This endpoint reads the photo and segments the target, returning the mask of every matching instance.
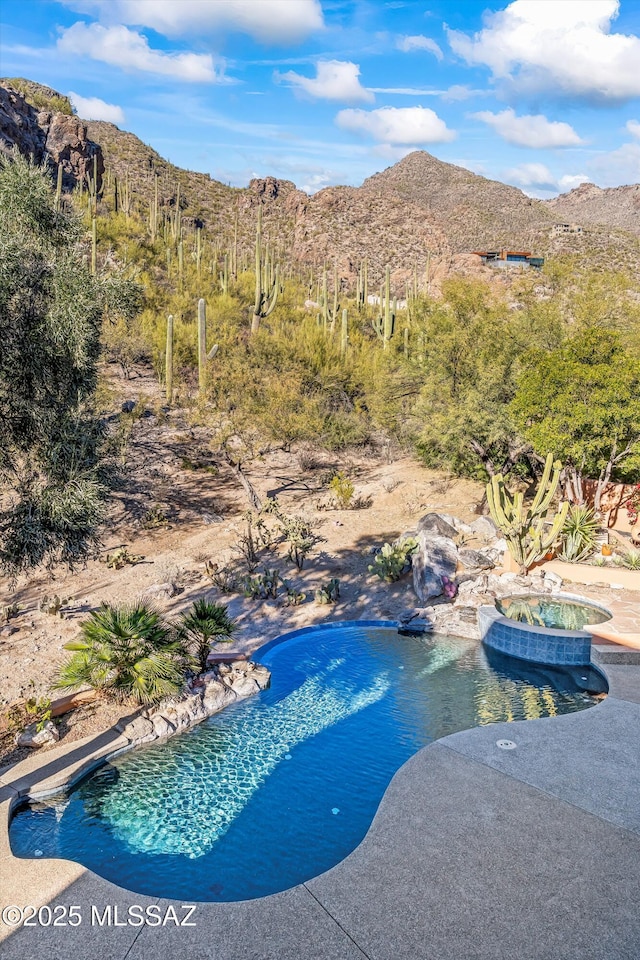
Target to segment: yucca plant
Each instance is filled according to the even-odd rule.
[[[201,599],[195,601],[190,611],[182,615],[178,628],[179,635],[185,646],[197,661],[199,672],[205,672],[212,641],[231,641],[237,628],[236,622],[229,617],[226,606]]]
[[[625,550],[625,552],[615,557],[614,561],[616,565],[624,567],[631,570],[640,570],[640,549],[630,548]]]
[[[558,553],[560,559],[571,562],[579,562],[586,559],[596,548],[599,522],[596,518],[594,510],[591,506],[571,504],[561,534],[561,547]]]
[[[141,602],[133,605],[110,605],[105,603],[81,624],[80,638],[63,646],[74,653],[59,671],[53,685],[54,689],[70,691],[87,684],[109,697],[123,700],[131,698],[143,704],[149,704],[179,693],[184,682],[186,670],[193,665],[182,638],[171,631],[158,612],[149,605]]]

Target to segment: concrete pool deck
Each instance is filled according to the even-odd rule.
[[[349,857],[326,873],[285,893],[247,902],[198,904],[188,927],[176,927],[171,917],[165,926],[128,926],[126,920],[129,905],[157,905],[163,918],[170,904],[183,919],[182,902],[148,898],[119,888],[78,865],[60,861],[13,859],[7,840],[8,809],[17,792],[61,774],[53,762],[38,775],[21,764],[0,776],[3,821],[0,825],[1,904],[77,906],[82,922],[77,926],[36,926],[9,931],[1,949],[3,960],[161,960],[178,956],[195,960],[363,960],[637,960],[640,953],[640,665],[605,664],[611,692],[601,704],[574,715],[507,724],[493,724],[452,735],[422,749],[399,770],[389,786],[365,840]],[[102,919],[108,905],[118,908],[119,925],[91,923],[93,905]],[[83,749],[75,743],[61,766],[83,763]],[[495,743],[503,737],[516,743],[515,749],[503,750]]]

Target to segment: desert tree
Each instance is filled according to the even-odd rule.
[[[108,480],[101,454],[102,428],[91,408],[96,385],[102,321],[105,316],[131,315],[138,307],[139,296],[134,285],[114,277],[92,277],[82,250],[82,226],[71,211],[56,211],[51,182],[47,171],[17,157],[0,159],[0,472],[0,564],[11,577],[44,563],[49,565],[62,561],[72,565],[85,559],[97,546],[97,531],[103,512]]]
[[[568,338],[562,346],[550,352],[533,350],[524,356],[516,393],[511,404],[511,413],[518,428],[539,454],[556,453],[565,463],[565,489],[571,500],[580,503],[584,501],[583,478],[597,479],[594,506],[599,511],[602,493],[608,482],[614,480],[637,480],[640,469],[640,361],[635,351],[627,347],[620,333],[595,326]]]

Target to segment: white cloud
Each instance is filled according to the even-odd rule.
[[[359,65],[348,61],[331,60],[329,61],[319,61],[316,66],[316,78],[309,78],[292,71],[282,74],[276,72],[274,76],[278,81],[286,81],[294,87],[315,98],[348,102],[364,101],[370,102],[375,99],[373,93],[362,86],[359,79],[360,75]]]
[[[125,119],[123,109],[116,105],[108,103],[97,97],[93,97],[85,98],[70,90],[68,95],[73,107],[82,119],[102,121],[106,121],[115,124],[123,124]]]
[[[260,42],[280,44],[294,43],[323,28],[324,24],[320,0],[62,0],[75,11],[99,16],[104,22],[151,28],[161,34],[170,37],[214,35],[217,39],[222,32],[237,32],[247,34]]]
[[[441,49],[437,43],[432,39],[422,35],[399,36],[396,41],[396,48],[404,52],[425,51],[431,52],[440,62],[443,58],[443,54]]]
[[[579,97],[601,102],[626,100],[640,95],[640,40],[638,36],[611,32],[611,25],[619,13],[619,0],[556,0],[552,3],[535,0],[516,0],[503,10],[485,15],[485,27],[472,36],[446,28],[452,50],[471,64],[488,65],[496,79],[507,82],[517,91]]]
[[[636,120],[629,120],[626,124],[626,128],[629,133],[636,138],[640,138],[640,122]]]
[[[421,87],[370,87],[369,90],[373,93],[378,93],[408,96],[443,96],[446,92],[445,90],[425,88]]]
[[[556,185],[556,179],[545,164],[536,162],[525,163],[505,171],[504,175],[507,180],[522,187],[530,187],[545,188],[552,191]]]
[[[617,149],[608,153],[600,155],[589,164],[596,177],[598,184],[604,187],[636,183],[640,182],[640,143],[626,143]]]
[[[389,144],[422,144],[452,141],[457,134],[448,128],[443,120],[431,109],[420,107],[398,108],[385,107],[370,111],[359,109],[346,109],[339,112],[335,120],[339,127],[360,134],[368,135],[377,141]]]
[[[415,151],[415,145],[401,146],[396,146],[386,143],[380,143],[371,148],[371,153],[376,156],[381,157],[388,161],[395,163],[399,161],[409,154]]]
[[[560,192],[564,193],[574,189],[584,183],[592,183],[592,178],[585,174],[579,174],[575,175],[571,174],[565,174],[559,178],[557,182]]]
[[[452,102],[461,101],[480,95],[484,95],[485,91],[470,88],[468,85],[454,84],[442,93],[443,100]]]
[[[170,77],[189,82],[213,82],[223,78],[216,71],[212,56],[208,54],[197,54],[189,52],[169,53],[151,49],[146,37],[121,25],[106,27],[96,23],[89,25],[78,22],[67,29],[63,30],[57,44],[58,50],[66,55],[85,56],[130,71],[147,72]]]
[[[529,115],[517,116],[512,109],[507,109],[499,113],[493,113],[489,111],[481,111],[471,116],[489,125],[505,140],[509,143],[524,147],[541,148],[576,146],[584,142],[570,125],[564,122],[550,121],[543,115]]]
[[[431,96],[440,97],[445,101],[452,102],[465,100],[478,95],[483,95],[487,92],[483,90],[475,90],[465,85],[453,85],[446,89],[429,88],[419,87],[371,87],[367,88],[373,93],[378,93],[409,96]]]
[[[522,164],[516,167],[506,170],[503,175],[506,181],[523,189],[528,195],[536,197],[546,197],[570,190],[585,182],[591,182],[591,177],[585,174],[565,174],[558,178],[549,169],[545,164],[536,162]]]

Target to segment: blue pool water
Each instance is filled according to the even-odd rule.
[[[70,792],[21,808],[9,826],[13,853],[20,857],[59,857],[80,862],[107,879],[138,893],[198,901],[244,900],[277,892],[316,876],[342,860],[365,836],[387,785],[398,768],[422,746],[455,731],[497,721],[527,719],[577,711],[595,703],[585,690],[606,689],[601,675],[590,667],[569,671],[523,663],[482,649],[477,643],[456,638],[400,636],[395,628],[354,624],[311,629],[267,648],[258,658],[272,670],[272,687],[252,699],[234,705],[183,735],[115,758]]]

